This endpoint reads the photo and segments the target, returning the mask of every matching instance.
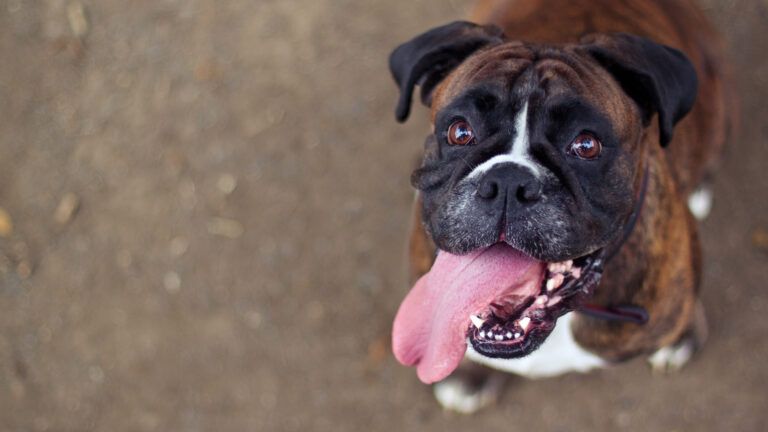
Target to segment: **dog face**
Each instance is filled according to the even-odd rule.
[[[394,51],[391,61],[393,72],[402,89],[398,117],[403,119],[403,105],[409,101],[413,83],[422,82],[422,100],[432,108],[433,133],[426,138],[424,163],[412,176],[413,185],[421,191],[424,203],[423,216],[428,231],[439,249],[460,255],[503,241],[538,260],[553,262],[576,258],[596,251],[621,236],[623,226],[631,214],[641,182],[644,134],[652,116],[658,114],[661,145],[669,143],[673,124],[689,110],[695,97],[696,78],[690,63],[678,52],[638,37],[623,35],[588,37],[580,44],[551,47],[504,41],[499,29],[458,22],[428,32]]]
[[[433,102],[434,134],[429,138],[427,156],[422,167],[413,176],[414,184],[423,193],[425,221],[439,249],[462,254],[502,241],[540,260],[559,261],[584,255],[604,246],[619,230],[633,208],[633,193],[642,127],[637,110],[618,85],[607,79],[607,74],[575,53],[562,50],[538,51],[520,44],[505,44],[486,50],[462,64],[437,91]]]
[[[683,53],[642,38],[623,34],[586,36],[577,44],[547,46],[505,40],[499,28],[457,22],[430,31],[397,48],[390,58],[390,66],[401,93],[395,116],[402,121],[408,116],[414,86],[421,86],[421,100],[432,109],[432,133],[426,138],[423,165],[413,173],[412,182],[422,195],[424,226],[442,253],[402,305],[393,328],[394,353],[405,364],[419,364],[420,375],[427,381],[442,379],[460,361],[467,340],[481,357],[512,358],[531,353],[549,336],[558,317],[578,306],[598,286],[606,251],[620,245],[645,188],[649,136],[657,137],[663,147],[670,142],[674,125],[692,108],[697,88],[696,72]]]

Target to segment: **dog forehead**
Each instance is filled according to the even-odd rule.
[[[464,93],[467,89],[481,85],[500,89],[508,92],[513,89],[520,76],[533,64],[535,56],[532,50],[520,42],[510,42],[482,51],[468,58],[443,80],[436,89],[432,102],[432,110],[433,118],[438,111]]]
[[[576,45],[566,45],[561,47],[529,45],[518,42],[509,42],[477,53],[469,58],[453,71],[437,88],[432,103],[431,115],[433,123],[438,112],[470,89],[480,87],[495,88],[509,96],[517,98],[526,98],[535,92],[545,99],[564,95],[575,96],[602,112],[618,129],[617,134],[622,137],[629,136],[637,125],[635,105],[630,101],[616,81],[601,67],[589,57],[581,53]]]

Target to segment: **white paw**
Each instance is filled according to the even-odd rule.
[[[702,186],[692,193],[688,198],[688,206],[691,212],[697,220],[704,220],[709,214],[712,206],[713,194],[710,188],[706,186]]]
[[[675,345],[661,348],[651,355],[648,359],[648,361],[654,373],[667,373],[679,371],[691,358],[695,350],[693,341],[688,338]]]
[[[495,403],[501,390],[501,380],[493,377],[490,377],[479,387],[471,385],[467,380],[461,377],[449,377],[444,380],[437,383],[433,386],[434,396],[444,409],[454,411],[463,414],[471,414],[476,412],[483,408]]]

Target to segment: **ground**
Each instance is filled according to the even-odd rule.
[[[412,370],[396,364],[387,346],[391,321],[407,288],[404,267],[405,231],[412,194],[408,179],[426,131],[425,111],[417,108],[410,124],[397,125],[392,116],[397,93],[386,68],[387,53],[398,43],[430,27],[464,16],[467,2],[439,0],[98,0],[7,0],[0,5],[0,283],[0,430],[7,431],[293,431],[635,430],[640,431],[756,431],[768,424],[768,294],[765,284],[768,255],[768,146],[768,2],[761,0],[704,1],[704,6],[728,39],[743,105],[742,132],[728,147],[715,187],[713,215],[701,225],[705,257],[703,300],[710,317],[710,340],[702,353],[677,376],[656,376],[641,359],[600,372],[537,381],[515,380],[496,408],[466,418],[443,412]]]

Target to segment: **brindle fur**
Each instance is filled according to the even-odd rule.
[[[602,282],[591,302],[598,304],[636,304],[645,307],[649,314],[649,321],[644,325],[603,321],[583,316],[574,321],[574,336],[580,345],[610,361],[618,361],[672,344],[684,337],[704,338],[703,316],[697,300],[701,263],[696,224],[686,205],[686,197],[710,175],[722,147],[736,119],[736,108],[729,89],[722,43],[704,16],[691,1],[645,0],[480,0],[471,19],[479,23],[493,23],[503,28],[508,39],[539,43],[577,43],[585,34],[611,32],[633,33],[682,50],[692,61],[699,77],[699,91],[696,103],[688,116],[676,125],[673,139],[668,148],[660,148],[657,122],[653,121],[640,136],[629,140],[637,142],[637,151],[646,153],[647,157],[638,159],[648,165],[649,179],[647,194],[636,228],[618,254],[607,264]],[[413,280],[426,273],[434,260],[435,248],[420,221],[421,201],[416,199],[410,244],[411,276]],[[432,105],[433,118],[444,101],[461,88],[463,77],[458,75],[471,68],[462,66],[436,89]],[[630,119],[638,117],[627,109],[631,104],[619,103],[616,108],[606,108],[615,125],[626,125],[628,130],[637,129]],[[613,103],[603,90],[606,82],[614,82],[602,71],[597,73],[590,94],[604,106]],[[635,183],[638,190],[645,167],[635,167]],[[511,49],[519,49],[508,45],[497,54],[502,57]]]

